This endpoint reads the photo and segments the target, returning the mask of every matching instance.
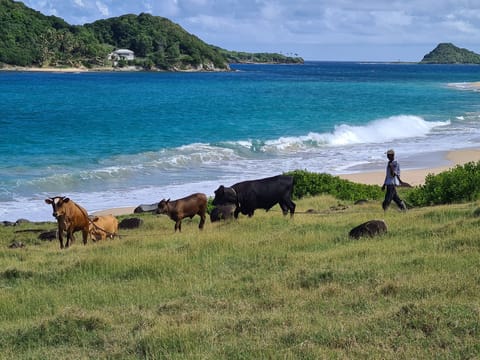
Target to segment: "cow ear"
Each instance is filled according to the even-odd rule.
[[[61,200],[64,200],[62,201],[66,203],[70,201],[71,200],[67,197],[65,197]]]
[[[45,198],[45,203],[50,204],[54,203],[53,202],[53,200],[49,198],[47,198],[46,200]]]

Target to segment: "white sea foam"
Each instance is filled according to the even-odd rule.
[[[449,83],[447,84],[448,86],[459,90],[476,91],[480,91],[480,82],[461,82],[457,83]]]
[[[427,121],[418,116],[408,115],[401,115],[373,121],[363,126],[340,125],[335,127],[334,131],[330,133],[319,133],[311,132],[307,135],[294,137],[281,137],[277,139],[265,141],[260,147],[255,147],[252,141],[240,141],[236,143],[244,148],[255,149],[260,152],[273,153],[294,153],[300,151],[307,151],[313,148],[318,148],[346,146],[360,144],[386,143],[397,140],[419,137],[424,137],[431,132],[434,128],[446,126],[450,125],[450,121]]]

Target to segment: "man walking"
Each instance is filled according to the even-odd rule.
[[[400,185],[400,166],[396,160],[394,160],[395,154],[393,149],[387,150],[388,163],[386,169],[386,176],[382,187],[382,191],[384,191],[386,187],[386,192],[384,200],[382,204],[383,211],[386,211],[393,200],[401,210],[405,211],[406,207],[405,203],[401,200],[397,193],[396,188],[397,185]]]

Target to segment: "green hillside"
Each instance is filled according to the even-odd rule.
[[[433,50],[430,53],[426,54],[420,63],[425,64],[480,64],[480,55],[466,49],[457,47],[450,43],[441,43]]]
[[[180,26],[165,18],[144,13],[137,15],[130,14],[78,26],[70,25],[60,18],[53,16],[47,16],[27,7],[23,3],[10,0],[0,0],[0,65],[7,65],[31,67],[110,67],[112,63],[107,56],[115,49],[126,48],[135,52],[135,60],[119,62],[119,66],[132,65],[147,69],[174,70],[229,70],[228,62],[236,62],[239,58],[235,53],[207,44],[197,37],[187,32]],[[247,55],[249,59],[255,58],[257,62],[294,62],[293,58],[282,56],[277,54]],[[296,57],[295,61],[304,62],[301,58]]]
[[[164,69],[180,68],[211,69],[227,69],[228,65],[226,57],[213,47],[203,42],[195,36],[188,33],[178,25],[165,18],[143,13],[139,15],[128,15],[97,21],[91,24],[86,24],[85,28],[93,33],[98,42],[111,45],[115,48],[126,48],[134,51],[136,56],[143,59],[143,65],[148,68],[155,66]]]

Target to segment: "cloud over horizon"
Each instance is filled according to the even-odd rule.
[[[265,51],[271,52],[296,53],[308,60],[321,60],[418,61],[440,42],[450,42],[480,53],[480,46],[477,35],[480,31],[480,5],[468,0],[393,0],[389,2],[382,0],[365,0],[361,2],[353,0],[298,0],[294,2],[285,0],[226,0],[221,2],[213,0],[141,0],[137,1],[115,0],[25,0],[25,5],[48,15],[56,15],[71,24],[80,25],[102,19],[127,14],[139,14],[143,12],[168,18],[204,41],[231,50],[254,52]]]

